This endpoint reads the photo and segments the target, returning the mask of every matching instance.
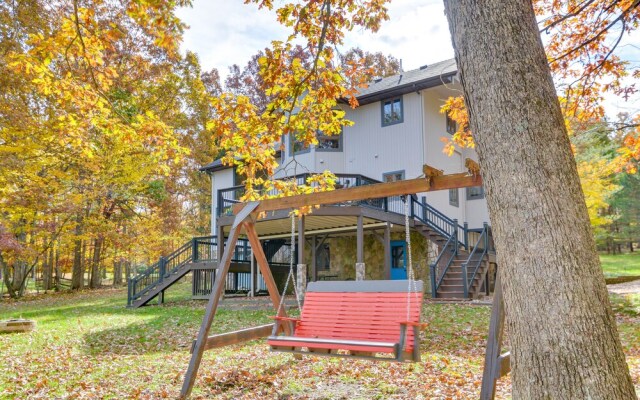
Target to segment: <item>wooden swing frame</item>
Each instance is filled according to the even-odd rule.
[[[208,336],[221,297],[229,270],[235,245],[242,230],[247,235],[273,305],[278,317],[287,317],[285,309],[279,307],[281,298],[255,228],[255,224],[261,214],[279,210],[296,209],[307,206],[317,206],[344,202],[413,194],[425,192],[480,186],[482,182],[480,176],[463,173],[445,175],[440,171],[426,165],[422,168],[426,177],[387,183],[382,183],[308,194],[237,204],[232,208],[235,218],[219,262],[215,281],[198,335],[191,348],[192,355],[181,391],[180,398],[185,399],[191,394],[204,351],[212,349],[270,336],[274,325],[270,324],[217,335]],[[504,319],[504,311],[499,280],[497,280],[492,311],[482,387],[480,398],[484,400],[492,399],[495,394],[496,380],[509,372],[509,353],[500,354]],[[291,335],[290,327],[286,324],[281,325],[285,335]]]

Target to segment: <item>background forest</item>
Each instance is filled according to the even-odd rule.
[[[224,93],[247,97],[255,107],[264,109],[271,99],[264,94],[259,61],[264,52],[257,53],[245,66],[234,65],[222,83],[218,70],[202,71],[196,53],[178,51],[185,25],[175,16],[176,8],[189,5],[189,1],[161,2],[83,1],[30,1],[0,3],[0,221],[0,267],[2,292],[14,297],[23,296],[30,280],[37,278],[41,290],[96,288],[108,282],[116,285],[181,244],[186,238],[210,234],[210,179],[198,169],[223,154],[209,122],[217,116],[212,99]],[[638,115],[619,115],[615,121],[607,120],[595,95],[579,107],[567,101],[565,109],[592,224],[600,249],[607,252],[635,251],[640,239],[640,175],[632,152],[638,147]],[[369,78],[394,74],[402,68],[395,57],[369,53],[356,48],[336,57],[346,70],[358,65]],[[300,46],[290,48],[287,54],[309,68],[310,54]],[[600,69],[622,73],[605,57]],[[612,89],[632,94],[636,89],[612,85]],[[595,89],[583,81],[580,94]],[[448,102],[449,112],[457,111]],[[624,164],[619,159],[628,152]],[[561,47],[548,50],[562,52]]]

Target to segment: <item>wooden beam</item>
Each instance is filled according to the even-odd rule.
[[[221,270],[216,277],[215,283],[210,295],[201,327],[197,337],[195,346],[193,346],[193,353],[185,377],[181,391],[180,398],[185,399],[189,396],[192,390],[206,345],[208,334],[216,312],[219,300],[223,292],[231,260],[240,231],[240,227],[236,227],[231,230],[220,261]],[[217,240],[221,241],[220,236]]]
[[[480,176],[470,176],[466,173],[459,173],[432,177],[430,180],[422,178],[360,186],[323,192],[272,199],[262,200],[254,211],[258,213],[262,212],[289,209],[296,209],[306,206],[333,204],[342,202],[411,194],[425,192],[477,186],[482,185],[482,180]],[[233,210],[235,214],[239,213],[246,204],[241,203],[234,205]]]
[[[286,310],[282,309],[278,309],[281,301],[281,297],[269,266],[268,262],[261,245],[253,222],[247,222],[245,225],[245,229],[250,243],[254,252],[255,257],[268,290],[273,306],[276,311],[278,316],[286,316]],[[289,335],[288,329],[288,325],[283,325],[286,329],[285,334]]]
[[[274,324],[267,324],[259,326],[235,331],[221,334],[213,335],[208,337],[204,349],[205,351],[216,348],[223,347],[262,338],[267,337],[271,334]],[[196,343],[194,339],[191,353],[193,353],[193,349]]]

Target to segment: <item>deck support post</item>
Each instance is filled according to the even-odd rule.
[[[384,231],[384,240],[383,238],[384,245],[384,276],[386,280],[391,280],[391,255],[390,232],[390,225],[387,221]]]
[[[297,264],[297,282],[296,280],[297,287],[297,291],[300,302],[304,300],[307,282],[307,264]]]
[[[317,282],[317,235],[313,235],[312,237],[311,260],[311,281],[315,282],[316,280]]]
[[[364,251],[364,240],[363,219],[362,215],[358,215],[357,220],[357,231],[356,238],[357,252],[355,270],[356,277],[356,281],[365,280],[365,274]]]
[[[303,300],[304,296],[304,291],[306,287],[307,281],[307,275],[305,259],[305,247],[306,243],[305,238],[305,216],[301,215],[298,219],[298,241],[297,276],[297,291],[299,296],[299,300]]]
[[[255,267],[255,260],[253,248],[251,248],[250,253],[250,289],[249,296],[254,298],[255,294],[255,282],[256,284],[255,277],[256,270]]]

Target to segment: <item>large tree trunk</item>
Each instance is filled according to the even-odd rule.
[[[60,281],[61,277],[61,273],[59,261],[59,251],[60,247],[59,240],[57,246],[56,244],[54,260],[55,270],[55,290],[60,292],[61,288],[61,283]]]
[[[520,0],[487,1],[471,0],[444,0],[479,160],[493,229],[503,291],[513,365],[513,399],[635,399],[634,390],[622,350],[603,277],[573,156],[531,3]]]
[[[80,239],[76,239],[74,242],[74,256],[73,260],[71,289],[76,290],[82,289],[84,285],[84,281],[83,260],[82,253],[83,241]],[[80,236],[83,232],[83,219],[81,214],[78,214],[76,220],[75,235]]]
[[[99,288],[101,285],[101,280],[102,282],[100,271],[101,254],[102,254],[103,239],[100,234],[99,237],[94,240],[94,245],[92,261],[91,265],[91,269],[90,288]]]
[[[53,288],[53,273],[54,251],[54,246],[50,246],[52,247],[44,254],[42,279],[43,289],[47,291]]]
[[[124,261],[122,260],[118,260],[114,265],[114,270],[113,285],[116,286],[121,286],[123,283],[123,271]]]

